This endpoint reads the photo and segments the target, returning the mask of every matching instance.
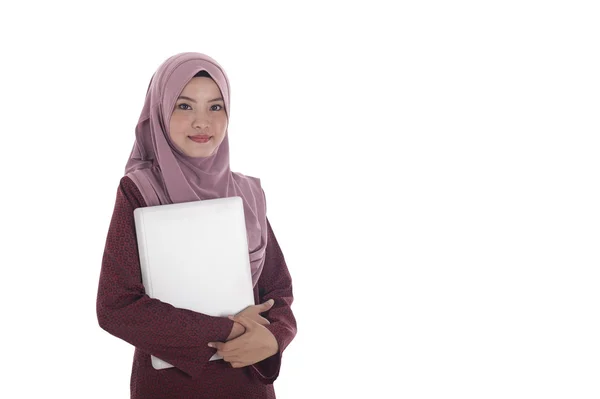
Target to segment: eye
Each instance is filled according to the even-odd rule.
[[[182,103],[178,105],[179,109],[182,109],[181,106],[186,106],[191,108],[188,104],[184,103]]]
[[[211,109],[215,111],[218,111],[224,108],[220,105],[214,105],[210,107],[212,108]],[[213,107],[221,107],[218,109],[213,109]]]

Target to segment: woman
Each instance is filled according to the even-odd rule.
[[[293,299],[291,278],[282,253],[266,216],[266,200],[259,179],[230,171],[227,128],[229,113],[229,81],[222,67],[210,57],[197,53],[180,53],[166,60],[153,75],[147,93],[143,110],[136,128],[136,140],[118,189],[102,262],[97,301],[97,315],[100,326],[109,333],[135,346],[131,378],[131,398],[275,398],[273,383],[279,374],[282,353],[296,335],[296,321],[291,309]],[[243,200],[255,301],[258,305],[250,306],[231,318],[213,316],[178,308],[150,297],[146,294],[142,283],[133,213],[137,207],[151,206],[240,195]],[[151,365],[151,354],[175,366],[157,371]],[[222,360],[208,361],[216,352],[223,356]]]

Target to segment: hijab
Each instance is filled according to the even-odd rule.
[[[170,119],[177,99],[188,82],[200,71],[206,71],[219,87],[224,101],[226,115],[230,117],[230,90],[228,77],[220,65],[212,57],[199,53],[187,52],[177,54],[167,59],[156,71],[150,81],[142,111],[135,129],[135,142],[125,169],[125,175],[135,183],[148,206],[152,206],[228,197],[239,196],[243,201],[252,279],[255,287],[261,273],[265,260],[267,237],[266,202],[265,195],[258,178],[244,175],[230,170],[228,135],[227,129],[223,140],[209,157],[191,157],[183,153],[173,142],[169,133]]]

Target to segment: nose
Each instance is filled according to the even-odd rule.
[[[199,130],[207,129],[209,125],[208,121],[206,119],[196,118],[193,123],[193,127],[196,129],[201,129]]]

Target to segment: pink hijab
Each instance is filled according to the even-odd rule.
[[[147,206],[151,206],[227,197],[240,196],[243,200],[253,284],[256,285],[264,264],[267,239],[266,203],[265,195],[258,178],[230,171],[228,136],[227,130],[222,142],[211,156],[203,158],[195,158],[187,156],[178,149],[171,140],[168,130],[171,115],[178,97],[187,83],[199,72],[203,70],[209,73],[218,86],[223,97],[228,118],[230,114],[230,93],[229,80],[221,66],[209,56],[198,53],[185,52],[177,54],[167,59],[154,74],[150,82],[142,112],[135,130],[136,139],[129,159],[125,168],[125,174],[136,184],[144,198]]]

